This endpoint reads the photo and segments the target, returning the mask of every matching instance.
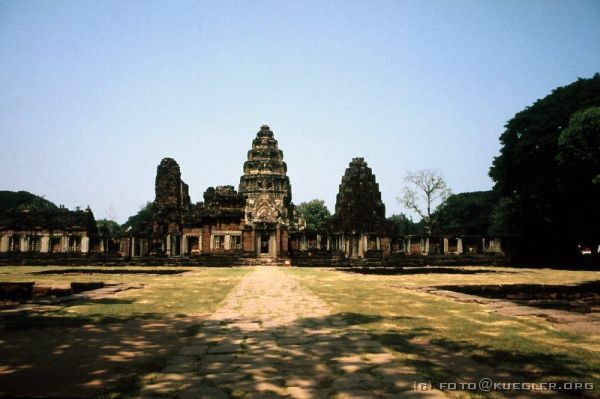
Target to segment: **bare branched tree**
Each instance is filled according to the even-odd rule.
[[[432,214],[437,206],[443,202],[451,193],[451,192],[438,170],[432,170],[426,169],[413,172],[408,172],[404,180],[412,185],[404,187],[402,197],[397,198],[398,202],[406,208],[416,212],[422,219],[428,234],[431,235],[433,223]]]

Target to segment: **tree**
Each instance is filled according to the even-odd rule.
[[[423,226],[419,223],[415,222],[410,218],[401,212],[400,214],[392,214],[387,220],[393,225],[395,230],[395,234],[400,235],[419,235],[423,233]]]
[[[494,229],[517,236],[512,257],[531,262],[544,262],[571,259],[582,241],[599,243],[598,231],[592,227],[599,224],[597,205],[600,201],[598,186],[591,183],[598,174],[597,165],[587,164],[598,150],[597,140],[599,135],[591,130],[594,111],[576,116],[578,112],[600,105],[600,74],[596,74],[592,79],[580,79],[569,85],[555,89],[549,95],[518,113],[506,124],[506,128],[500,137],[501,147],[500,153],[494,160],[489,174],[495,183],[494,190],[499,196],[499,201],[494,211]],[[581,155],[585,160],[579,161]]]
[[[406,186],[403,190],[403,196],[396,199],[405,207],[415,212],[422,218],[422,222],[426,229],[427,234],[431,235],[434,222],[432,214],[438,204],[444,201],[451,193],[451,192],[441,175],[439,171],[426,169],[415,172],[409,171],[405,179],[406,182],[412,183],[415,187]]]
[[[99,232],[110,235],[112,237],[117,237],[123,234],[123,229],[116,221],[107,219],[101,219],[96,221],[96,225]]]
[[[307,202],[303,202],[298,205],[296,209],[299,215],[305,219],[307,229],[315,231],[320,230],[328,221],[331,216],[330,212],[327,208],[323,200],[315,199]]]
[[[582,111],[576,112],[571,118],[568,127],[560,133],[558,141],[558,153],[557,158],[559,165],[568,169],[572,173],[576,173],[579,178],[594,184],[600,184],[600,107],[591,107]]]
[[[10,191],[0,191],[0,211],[6,211],[14,209],[28,209],[32,210],[51,209],[57,209],[58,207],[53,203],[47,200],[42,195],[41,197],[25,191],[20,191],[16,192]]]
[[[489,231],[491,220],[491,214],[496,202],[496,197],[492,191],[478,191],[476,192],[468,192],[450,195],[438,208],[433,217],[437,222],[439,227],[435,230],[442,234],[452,234],[456,235],[471,234],[485,234]]]
[[[128,218],[127,222],[122,225],[123,231],[131,233],[138,233],[146,231],[149,229],[153,220],[153,202],[147,202],[146,206],[142,206],[140,210],[137,214],[132,216]]]

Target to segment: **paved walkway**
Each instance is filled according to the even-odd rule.
[[[347,325],[341,316],[333,314],[326,304],[277,267],[261,266],[249,273],[229,295],[218,310],[203,322],[198,334],[177,355],[170,359],[164,370],[148,381],[141,393],[142,398],[166,397],[185,398],[242,398],[246,399],[278,397],[301,398],[441,398],[446,397],[439,391],[422,392],[413,390],[413,383],[425,381],[414,370],[395,361],[391,353],[359,327]]]

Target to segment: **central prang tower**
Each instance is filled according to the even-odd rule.
[[[287,166],[283,159],[283,153],[278,147],[278,143],[268,125],[263,125],[260,129],[252,143],[252,147],[244,164],[244,173],[240,179],[239,192],[245,197],[245,230],[253,230],[252,239],[253,243],[245,242],[244,247],[253,246],[257,255],[273,258],[288,255],[288,230],[291,224],[294,224],[294,207],[291,201],[292,197],[289,178],[286,174]]]

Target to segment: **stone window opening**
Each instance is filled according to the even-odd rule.
[[[225,241],[225,236],[223,235],[214,235],[213,238],[212,243],[213,249],[225,249],[225,245],[224,247]]]
[[[20,252],[20,236],[18,235],[13,235],[9,237],[9,250],[13,252]]]
[[[70,236],[68,240],[68,244],[69,252],[79,252],[80,250],[81,242],[81,238],[78,236]]]
[[[230,248],[228,249],[235,250],[241,250],[242,248],[242,239],[241,235],[231,235],[230,238]]]
[[[337,251],[341,249],[340,242],[340,237],[338,236],[332,236],[330,242],[330,249],[334,251]]]
[[[188,246],[187,246],[189,255],[190,254],[199,254],[201,251],[200,240],[198,236],[189,236],[187,237],[188,241]]]
[[[31,236],[30,238],[29,236],[28,251],[31,252],[40,252],[40,237],[36,236]]]
[[[59,237],[51,237],[50,240],[50,251],[54,253],[58,253],[61,252],[61,238]]]

